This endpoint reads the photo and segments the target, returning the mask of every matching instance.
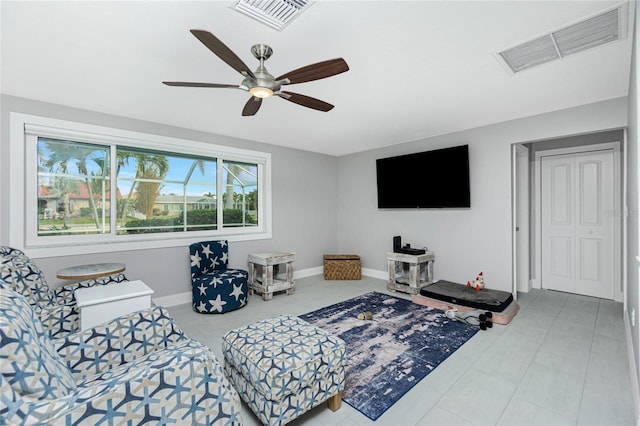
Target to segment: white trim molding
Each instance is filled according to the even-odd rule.
[[[634,406],[634,413],[636,421],[636,425],[640,425],[640,388],[635,360],[635,355],[633,342],[631,325],[629,322],[629,312],[624,308],[623,315],[623,319],[625,328],[625,332],[627,351],[628,360],[630,371],[630,377],[632,398]]]

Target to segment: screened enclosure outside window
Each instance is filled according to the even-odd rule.
[[[117,234],[157,233],[162,232],[182,232],[198,230],[217,230],[217,159],[147,151],[138,149],[118,147],[117,152],[118,165],[117,182],[119,192],[124,194],[118,214]]]
[[[224,227],[246,227],[257,226],[257,164],[242,163],[222,160],[222,220],[218,221],[218,159],[177,154],[126,147],[108,147],[77,142],[38,138],[38,235],[59,235],[109,233],[113,223],[118,235],[206,230],[218,230],[218,222]],[[116,165],[115,221],[111,219],[110,166],[110,149],[115,149]]]
[[[38,173],[37,180],[37,213],[38,235],[104,234],[110,232],[110,151],[108,147],[83,143],[43,138],[39,138],[37,146]]]
[[[257,177],[257,165],[252,164],[224,161],[223,163],[222,178],[225,183],[225,191],[223,195],[223,223],[227,226],[239,227],[246,226],[254,226],[258,225],[257,218],[258,200]]]
[[[271,238],[270,167],[270,154],[230,147],[33,116],[12,113],[11,128],[12,161],[11,168],[13,177],[10,218],[12,224],[10,238],[17,247],[26,247],[42,255],[99,252],[146,248],[180,246],[200,238],[223,238],[232,241]]]

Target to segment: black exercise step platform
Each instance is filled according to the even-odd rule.
[[[430,298],[458,305],[467,306],[476,309],[494,312],[503,312],[513,301],[513,295],[508,292],[483,288],[480,292],[465,285],[444,280],[440,280],[420,290],[420,295]]]

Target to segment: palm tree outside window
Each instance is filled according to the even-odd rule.
[[[258,225],[258,165],[216,158],[173,153],[123,146],[103,145],[38,137],[38,236],[111,233],[119,235],[216,230],[225,228],[254,227]],[[115,164],[111,164],[110,158],[115,158]],[[113,186],[116,193],[110,194]],[[110,157],[113,149],[115,156]],[[115,175],[115,184],[111,183]]]

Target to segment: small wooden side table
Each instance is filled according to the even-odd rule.
[[[265,301],[272,300],[274,292],[282,291],[286,291],[287,295],[293,295],[295,288],[295,282],[293,279],[293,265],[295,258],[295,253],[287,252],[268,252],[268,253],[248,254],[249,278],[249,294],[252,295],[254,291],[260,293]],[[280,265],[284,265],[284,273]]]
[[[76,289],[74,293],[79,311],[80,323],[81,331],[109,321],[118,317],[124,315],[151,307],[151,296],[154,292],[144,282],[137,280],[120,283],[116,283]]]
[[[125,271],[126,265],[122,263],[99,263],[95,264],[80,265],[64,268],[58,271],[56,275],[57,279],[80,280],[91,279],[123,272]]]
[[[433,269],[434,253],[428,250],[425,254],[419,255],[414,255],[392,252],[387,252],[389,280],[388,281],[388,290],[393,291],[399,291],[412,294],[418,294],[421,288],[433,283]]]

